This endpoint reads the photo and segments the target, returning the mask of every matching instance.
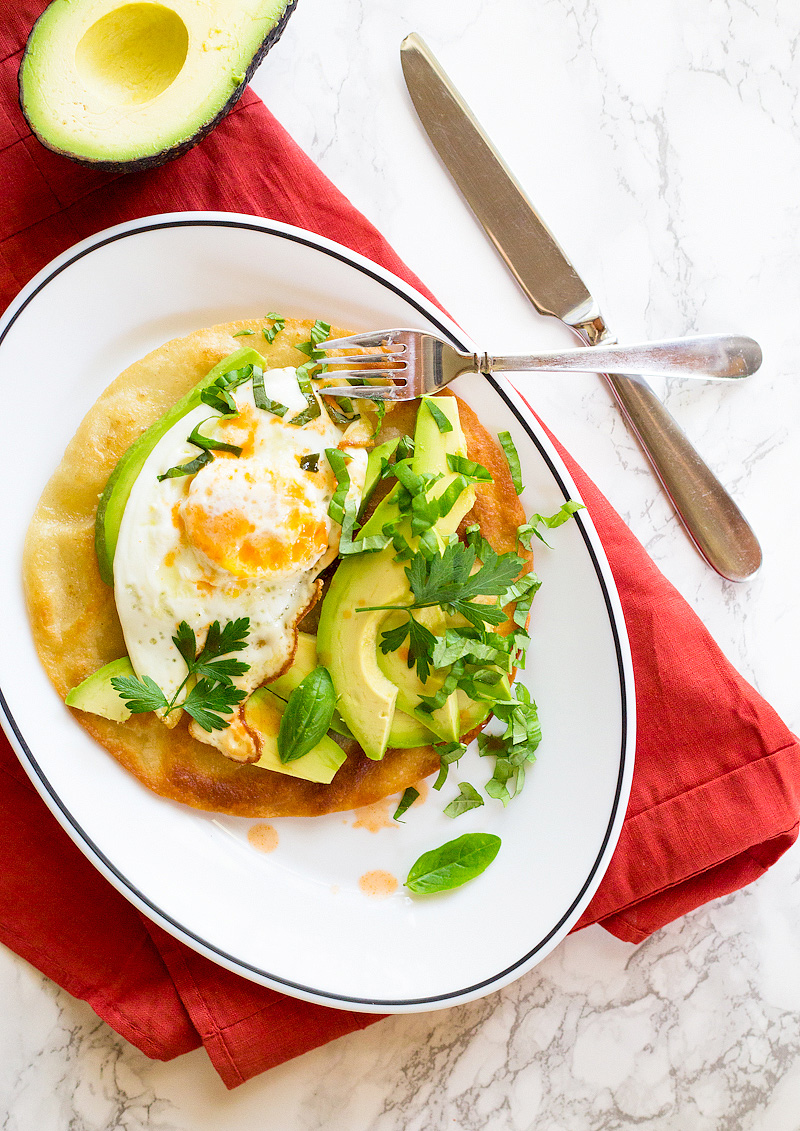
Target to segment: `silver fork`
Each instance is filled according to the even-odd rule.
[[[318,391],[334,396],[378,400],[409,400],[436,392],[464,373],[520,372],[537,370],[595,372],[719,380],[744,378],[757,371],[763,358],[760,347],[752,338],[728,335],[700,336],[629,345],[607,344],[527,355],[497,356],[462,353],[438,335],[413,329],[389,329],[363,333],[324,342],[319,348],[326,350],[357,349],[367,351],[328,358],[326,364],[353,368],[334,369],[314,376]],[[389,378],[383,385],[340,385],[324,387],[321,383],[331,379]]]

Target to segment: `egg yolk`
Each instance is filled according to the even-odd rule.
[[[310,570],[327,549],[329,529],[324,503],[309,499],[303,478],[284,476],[254,460],[240,459],[216,459],[196,475],[181,506],[181,518],[189,542],[218,567],[237,577],[250,577]]]

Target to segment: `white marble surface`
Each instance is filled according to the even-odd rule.
[[[755,335],[765,348],[763,371],[741,388],[675,383],[666,394],[671,410],[735,495],[761,537],[766,561],[758,579],[740,587],[724,582],[700,562],[597,377],[537,378],[532,400],[713,632],[721,647],[797,731],[800,727],[800,599],[795,579],[800,537],[796,483],[800,472],[800,370],[795,324],[800,304],[800,65],[800,9],[795,0],[649,0],[302,0],[283,37],[257,74],[254,87],[302,146],[382,231],[470,334],[498,351],[570,342],[565,329],[534,314],[463,204],[420,129],[402,83],[397,47],[407,31],[418,30],[438,54],[593,289],[615,333],[635,337],[730,329]],[[7,951],[0,951],[0,1104],[5,1131],[157,1131],[442,1131],[446,1128],[555,1131],[643,1128],[649,1131],[798,1131],[800,1118],[800,848],[749,889],[698,910],[634,948],[595,928],[571,937],[521,982],[482,1002],[437,1014],[396,1017],[300,1058],[227,1094],[201,1050],[168,1065],[149,1062],[76,1002]]]

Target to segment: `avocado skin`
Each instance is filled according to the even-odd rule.
[[[190,392],[146,430],[123,454],[113,471],[99,500],[95,523],[95,548],[100,576],[106,584],[113,586],[113,561],[122,515],[133,484],[149,454],[168,429],[200,403],[200,392],[222,374],[248,364],[262,365],[264,359],[253,349],[245,347],[223,358]]]
[[[54,145],[48,139],[35,129],[26,112],[23,76],[24,67],[37,26],[47,10],[43,12],[33,25],[22,56],[18,73],[18,100],[21,111],[32,133],[45,148],[80,165],[101,171],[121,173],[139,171],[157,167],[182,156],[208,136],[233,108],[242,96],[253,75],[269,50],[280,38],[288,20],[297,5],[298,0],[288,0],[284,11],[278,22],[266,36],[247,67],[241,83],[235,87],[230,97],[213,118],[190,137],[156,153],[128,161],[108,161],[89,158]]]

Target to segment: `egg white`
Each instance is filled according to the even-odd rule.
[[[251,667],[233,682],[247,694],[281,671],[293,654],[296,622],[313,599],[316,577],[337,553],[340,529],[326,514],[337,483],[324,454],[325,447],[339,447],[343,431],[325,413],[300,428],[286,422],[307,406],[292,368],[264,372],[266,396],[289,407],[285,419],[255,408],[250,382],[232,391],[241,416],[225,418],[204,403],[180,419],[154,447],[133,484],[120,527],[114,560],[115,599],[131,664],[139,677],[148,676],[172,699],[186,675],[186,666],[172,639],[181,620],[189,623],[201,647],[210,624],[249,617],[251,626],[246,646],[236,657]],[[203,434],[239,444],[239,428],[248,438],[241,457],[220,455],[194,475],[158,481],[158,475],[200,454],[186,439],[201,422]],[[350,496],[359,503],[368,459],[363,449],[347,447]],[[231,517],[244,514],[251,528],[249,557],[235,548],[241,541]],[[317,473],[299,468],[299,457],[311,452],[321,452]],[[197,736],[224,748],[223,731],[210,736],[193,728]],[[314,528],[319,540],[310,548],[301,533]]]

